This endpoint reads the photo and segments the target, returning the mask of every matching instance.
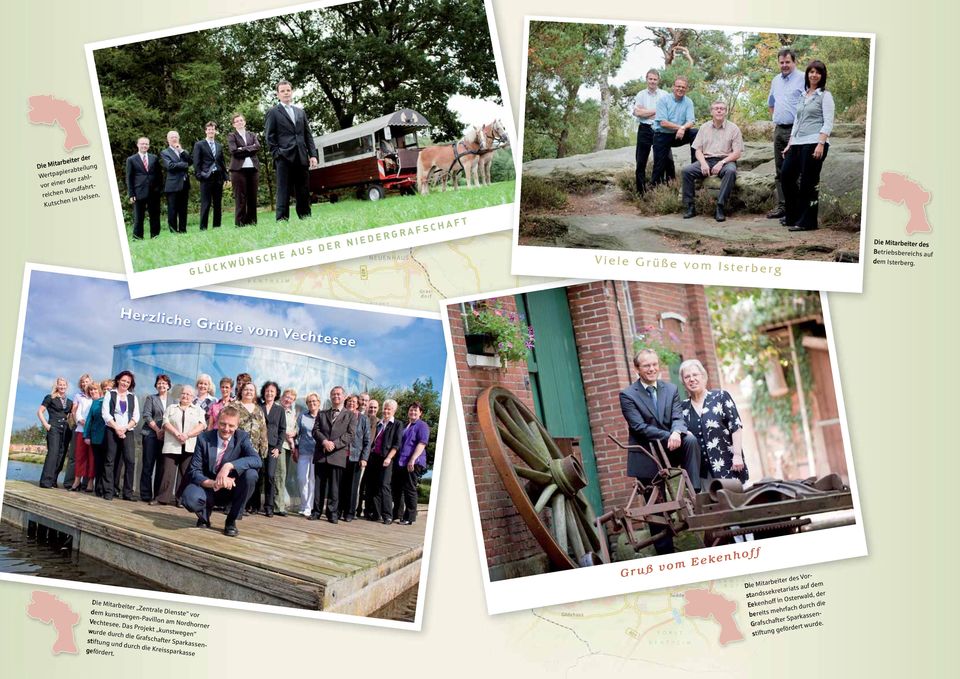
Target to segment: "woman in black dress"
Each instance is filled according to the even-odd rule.
[[[47,453],[44,461],[41,479],[39,484],[41,488],[57,488],[57,478],[61,470],[70,440],[70,429],[67,419],[73,408],[73,401],[66,396],[68,385],[67,379],[58,376],[49,395],[45,396],[37,411],[37,416],[46,433]]]
[[[722,389],[707,390],[707,372],[699,360],[692,359],[682,362],[679,371],[680,377],[690,397],[681,403],[681,410],[689,431],[698,439],[701,451],[701,474],[703,478],[737,479],[745,483],[748,478],[748,471],[743,457],[742,436],[742,424],[737,408],[730,394]]]
[[[268,518],[274,515],[277,487],[275,478],[278,461],[286,434],[286,421],[285,410],[278,400],[281,391],[278,384],[272,381],[266,381],[261,389],[260,405],[265,419],[268,449],[262,475],[265,499],[264,504],[264,513]],[[286,516],[285,507],[280,507],[276,513],[280,516]]]

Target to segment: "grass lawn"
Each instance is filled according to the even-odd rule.
[[[223,214],[222,226],[218,229],[199,230],[199,218],[196,213],[189,216],[186,234],[173,234],[166,227],[166,204],[161,209],[162,230],[158,238],[139,241],[132,240],[132,227],[128,225],[127,233],[134,272],[138,272],[212,258],[240,253],[395,224],[425,219],[514,202],[515,181],[511,180],[469,190],[434,192],[426,196],[403,196],[392,193],[380,201],[372,202],[350,198],[334,203],[323,202],[312,205],[312,215],[304,220],[297,219],[292,203],[290,221],[277,224],[272,210],[259,211],[258,225],[241,228],[234,227],[232,210]]]

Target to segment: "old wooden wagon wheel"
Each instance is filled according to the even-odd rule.
[[[595,514],[582,491],[588,484],[581,462],[574,456],[564,456],[551,436],[532,412],[509,390],[499,387],[490,387],[480,394],[477,403],[479,423],[488,452],[501,479],[517,510],[556,568],[565,569],[601,563],[601,539]]]

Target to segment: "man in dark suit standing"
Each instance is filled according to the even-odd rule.
[[[166,178],[164,189],[167,199],[167,209],[168,227],[171,232],[178,233],[186,233],[186,227],[190,188],[189,175],[189,168],[193,161],[190,155],[181,147],[179,134],[176,130],[172,130],[167,133],[168,147],[161,152],[160,161],[166,172]]]
[[[188,474],[190,484],[184,489],[181,499],[184,507],[198,516],[197,527],[210,528],[210,515],[214,506],[229,505],[224,531],[225,535],[233,537],[238,535],[236,522],[255,488],[262,462],[247,433],[237,430],[240,414],[234,405],[226,405],[220,413],[217,429],[205,432],[199,435]]]
[[[696,437],[689,433],[681,412],[678,390],[675,385],[659,379],[660,371],[659,357],[655,351],[644,349],[639,352],[633,360],[639,377],[637,381],[619,393],[621,410],[629,429],[629,444],[649,447],[657,440],[667,449],[670,463],[686,470],[695,489],[699,491],[700,483],[700,450]],[[648,485],[658,472],[657,465],[646,455],[638,450],[629,450],[627,461],[627,474]],[[674,552],[672,538],[666,537],[655,542],[654,547],[659,555]]]
[[[217,126],[215,122],[210,121],[205,124],[205,139],[196,142],[193,149],[193,159],[194,171],[200,183],[200,230],[207,230],[209,212],[212,205],[213,211],[213,228],[221,227],[221,216],[223,185],[227,177],[222,145],[216,141]]]
[[[303,219],[311,214],[309,187],[309,170],[317,167],[319,157],[304,109],[292,104],[293,87],[287,80],[280,80],[277,86],[278,104],[268,111],[265,120],[265,132],[266,142],[274,161],[277,188],[276,207],[276,221],[289,220],[289,202],[291,185],[296,197],[296,211],[299,218]]]
[[[135,240],[142,240],[144,235],[143,225],[146,214],[149,213],[150,223],[150,237],[154,238],[160,234],[160,196],[162,189],[162,176],[157,156],[149,153],[150,143],[148,138],[140,137],[137,141],[138,152],[127,158],[125,172],[129,201],[132,205],[134,221],[133,236]]]
[[[318,520],[322,517],[325,499],[327,504],[326,515],[329,521],[334,524],[338,523],[339,491],[342,474],[349,456],[349,446],[353,443],[357,419],[352,412],[344,407],[344,389],[340,386],[335,386],[330,393],[331,408],[320,412],[315,420],[313,435],[317,445],[314,455],[315,475],[314,505],[310,520]]]

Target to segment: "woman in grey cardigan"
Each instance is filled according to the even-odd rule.
[[[164,441],[164,412],[174,402],[170,396],[171,380],[166,374],[159,374],[155,380],[156,393],[146,397],[141,409],[142,417],[142,462],[140,478],[140,500],[146,502],[152,502],[159,494],[164,466],[161,452]]]
[[[797,112],[788,145],[784,152],[784,160],[781,172],[786,214],[780,221],[793,232],[818,229],[819,185],[821,170],[829,149],[829,136],[833,129],[835,105],[831,93],[826,90],[827,70],[823,61],[815,60],[809,63],[805,72],[805,91],[797,106]]]

